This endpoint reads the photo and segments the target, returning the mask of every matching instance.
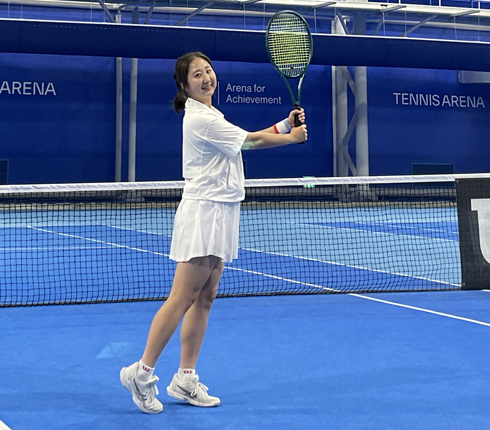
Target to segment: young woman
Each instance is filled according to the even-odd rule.
[[[176,112],[185,111],[183,123],[183,174],[185,181],[183,196],[175,217],[170,258],[178,262],[170,295],[153,319],[144,353],[140,361],[122,369],[120,373],[121,384],[132,394],[133,402],[145,413],[157,413],[162,411],[164,405],[155,397],[158,378],[153,373],[157,360],[183,318],[180,335],[181,341],[181,354],[180,367],[167,388],[168,395],[196,406],[207,407],[219,405],[221,399],[209,395],[207,387],[200,383],[195,369],[208,321],[209,313],[216,295],[225,262],[230,262],[238,257],[238,234],[240,203],[244,198],[244,178],[241,150],[268,148],[303,142],[307,139],[306,125],[294,127],[294,115],[299,114],[300,121],[304,124],[305,116],[303,110],[293,110],[286,119],[269,128],[255,132],[248,132],[226,121],[222,113],[212,106],[212,98],[218,82],[209,57],[199,52],[191,52],[177,59],[174,76],[178,89],[173,105]]]

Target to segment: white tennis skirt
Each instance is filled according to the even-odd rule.
[[[182,199],[176,212],[170,251],[170,259],[180,262],[188,261],[192,258],[213,255],[218,257],[227,262],[231,262],[238,257],[239,220],[240,214],[240,202],[226,203],[201,200]]]

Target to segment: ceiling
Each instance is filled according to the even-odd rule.
[[[296,10],[308,19],[315,23],[313,31],[323,32],[322,26],[316,26],[317,22],[341,17],[345,23],[352,22],[354,17],[361,14],[372,27],[367,30],[367,34],[377,34],[381,25],[400,26],[400,36],[406,36],[420,27],[434,27],[458,29],[476,33],[490,31],[490,1],[477,2],[462,0],[400,0],[395,3],[374,1],[278,0],[217,0],[213,1],[189,0],[123,0],[116,2],[101,0],[84,1],[80,0],[0,0],[0,4],[12,6],[26,5],[32,7],[46,7],[84,9],[104,9],[111,21],[118,11],[124,14],[133,11],[136,6],[142,15],[148,14],[148,23],[152,23],[149,15],[154,17],[160,14],[174,14],[176,18],[172,25],[193,25],[193,21],[199,16],[212,16],[219,17],[220,28],[227,28],[231,19],[238,17],[262,17],[266,19],[279,10],[286,9]],[[415,5],[413,1],[421,1]]]

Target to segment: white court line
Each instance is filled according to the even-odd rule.
[[[240,247],[243,250],[253,252],[292,258],[323,263],[328,264],[373,272],[403,277],[407,277],[435,283],[458,287],[461,285],[444,281],[413,275],[387,271],[379,269],[366,268],[366,267],[350,265],[326,260],[315,259],[306,257],[296,256],[286,254],[263,251],[250,248]],[[144,230],[136,230],[129,228],[109,225],[109,227],[130,231],[136,231],[142,233],[171,237],[164,233],[149,232]],[[255,273],[244,269],[233,268],[225,266],[226,269],[241,270],[250,273]],[[275,276],[256,272],[258,275],[275,278]],[[303,284],[309,286],[313,286],[299,281],[294,281],[294,283]],[[166,254],[157,254],[161,256]],[[305,224],[309,226],[313,224]],[[331,291],[337,291],[336,289]],[[319,226],[313,225],[317,227]]]
[[[10,428],[5,425],[1,420],[0,422],[0,430],[11,430]]]
[[[312,223],[300,223],[288,222],[291,224],[313,227],[323,229],[341,230],[352,231],[357,231],[365,233],[370,233],[376,235],[390,236],[399,237],[412,238],[437,241],[459,243],[458,241],[450,239],[434,238],[423,236],[385,232],[381,232],[359,228],[345,227],[337,227],[325,225],[321,225]]]
[[[356,269],[385,274],[422,280],[436,283],[458,287],[461,285],[457,284],[454,284],[446,281],[436,280],[429,278],[413,275],[394,272],[386,271],[385,270],[369,268],[361,266],[349,265],[344,263],[340,263],[332,261],[309,258],[308,257],[296,256],[286,254],[257,250],[249,248],[245,248],[241,247],[240,249],[253,252],[262,253],[266,254],[299,259],[333,265],[346,267]]]
[[[52,231],[47,229],[43,229],[29,226],[29,228],[40,231],[58,235],[73,238],[84,240],[91,242],[100,243],[107,245],[111,247],[127,249],[135,251],[168,257],[168,254],[160,253],[155,251],[151,251],[119,244],[90,238],[74,235]]]
[[[350,296],[382,303],[427,313],[463,321],[485,326],[490,327],[490,323],[467,318],[423,308],[407,305],[385,300],[374,298],[372,297],[354,293],[346,293]],[[259,272],[236,268],[226,267],[226,268],[264,276],[296,284],[306,285],[320,289],[335,292],[341,292],[343,291],[314,284],[309,284],[290,279],[272,275],[266,274]]]
[[[490,323],[483,322],[478,320],[471,319],[454,315],[422,308],[417,307],[398,303],[385,300],[379,299],[372,297],[353,293],[349,293],[349,295],[356,297],[379,302],[382,303],[391,305],[405,308],[415,310],[432,314],[446,317],[463,321],[485,326],[490,327]]]
[[[121,230],[135,232],[148,234],[152,235],[163,236],[171,238],[173,236],[170,234],[155,232],[147,231],[143,230],[130,228],[126,227],[110,225],[105,225],[106,227],[110,227],[115,229],[119,229]]]
[[[312,261],[362,270],[380,273],[397,276],[406,277],[452,286],[459,287],[459,285],[444,281],[427,278],[413,275],[368,268],[360,266],[349,265],[341,263],[298,256],[292,256],[287,254],[275,253],[247,248],[241,248],[242,249],[248,251],[266,254]],[[28,226],[29,228],[53,234],[104,244],[113,247],[122,248],[140,252],[169,257],[168,254],[127,246],[85,237],[52,231],[51,230]],[[121,227],[109,226],[113,228],[119,228],[124,230],[139,231],[137,232],[167,236],[166,234],[148,232],[141,230],[134,230]],[[291,282],[311,286],[311,285],[298,281],[288,280]],[[241,270],[245,272],[255,273],[244,269],[232,268],[235,270]],[[263,276],[274,278],[274,276],[260,273]],[[225,268],[232,269],[229,267],[225,266]]]
[[[112,246],[60,246],[56,247],[52,246],[53,247],[47,246],[49,247],[18,247],[4,248],[0,248],[0,252],[4,251],[8,252],[17,251],[39,251],[62,250],[73,250],[90,249],[88,250],[97,249],[108,249]]]
[[[270,278],[288,282],[290,283],[303,285],[330,291],[335,292],[342,292],[341,290],[337,290],[332,288],[319,286],[315,284],[307,283],[282,277],[277,276],[255,271],[239,268],[225,266],[225,269],[233,270],[262,276]]]
[[[414,230],[425,231],[444,233],[448,231],[443,229],[437,228],[439,229],[431,228],[426,228],[419,226],[413,226],[413,222],[408,222],[406,223],[402,221],[398,222],[392,222],[374,221],[368,222],[370,221],[352,221],[353,224],[367,225],[367,226],[371,225],[375,226],[386,227],[410,229]]]

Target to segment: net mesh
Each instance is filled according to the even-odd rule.
[[[422,291],[460,288],[461,278],[456,200],[456,190],[453,176],[432,177],[259,180],[246,181],[246,197],[241,210],[239,259],[226,265],[219,292],[219,296],[391,291]],[[174,215],[182,194],[182,182],[156,183],[90,184],[0,187],[0,306],[103,302],[160,299],[168,297],[176,264],[168,259]]]
[[[312,39],[307,24],[302,17],[294,13],[288,12],[283,12],[275,15],[269,22],[266,37],[266,42],[268,51],[273,63],[277,69],[287,77],[294,78],[301,76],[309,65],[312,49]]]

